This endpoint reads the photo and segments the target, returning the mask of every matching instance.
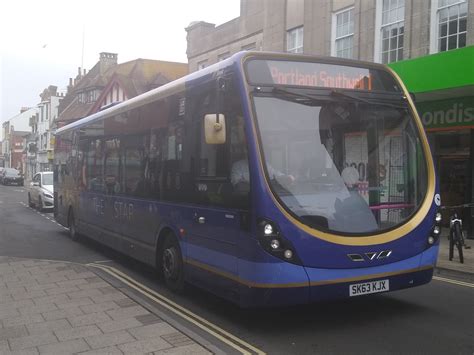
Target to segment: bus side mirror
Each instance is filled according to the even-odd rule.
[[[205,140],[207,144],[224,144],[226,141],[226,133],[225,118],[224,114],[206,114],[204,117],[204,124]]]

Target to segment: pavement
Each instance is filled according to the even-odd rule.
[[[131,298],[93,268],[80,264],[67,262],[9,257],[0,257],[0,355],[7,354],[209,354],[213,352],[199,343],[161,318],[153,312]],[[472,279],[474,272],[474,249],[464,249],[465,262],[461,264],[456,253],[453,261],[448,261],[448,250],[449,244],[447,236],[443,235],[441,239],[441,245],[436,274],[441,275],[456,275]],[[467,240],[467,244],[474,244],[472,240]]]
[[[448,272],[449,273],[453,273],[465,278],[474,279],[474,239],[465,239],[465,243],[472,248],[468,249],[463,249],[464,263],[460,263],[456,247],[454,250],[453,260],[449,262],[449,240],[448,238],[449,228],[443,228],[443,232],[440,238],[440,249],[436,268],[436,272],[440,274]]]
[[[140,305],[85,266],[74,263],[7,257],[0,257],[0,354],[176,354],[210,354],[207,349],[148,310]]]

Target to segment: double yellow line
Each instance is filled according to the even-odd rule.
[[[242,354],[248,355],[255,354],[262,355],[266,353],[221,328],[171,300],[135,280],[119,270],[113,267],[105,265],[92,263],[86,265],[102,270],[153,301],[201,329]]]
[[[434,281],[435,280],[449,283],[466,287],[474,288],[474,284],[472,283],[465,282],[441,277],[435,276],[433,276]]]

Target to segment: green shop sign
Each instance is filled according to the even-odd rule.
[[[446,100],[421,102],[416,103],[416,107],[424,126],[428,130],[444,130],[455,129],[474,128],[474,96],[472,97],[465,97]]]

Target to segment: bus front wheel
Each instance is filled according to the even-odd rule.
[[[179,292],[183,291],[184,287],[184,272],[183,261],[181,252],[179,244],[176,238],[172,235],[168,235],[163,243],[163,247],[161,255],[161,272],[168,288],[175,292]]]

